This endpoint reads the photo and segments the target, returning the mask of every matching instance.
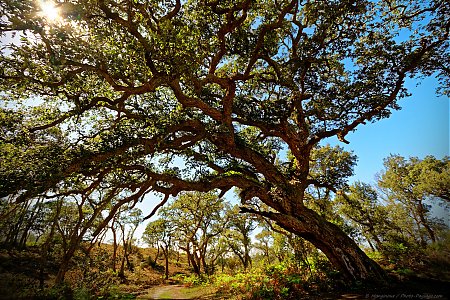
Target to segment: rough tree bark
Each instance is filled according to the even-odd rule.
[[[242,212],[251,212],[261,214],[276,222],[280,227],[301,237],[310,242],[325,254],[334,267],[338,269],[343,279],[350,281],[371,281],[381,283],[385,283],[387,279],[386,275],[382,268],[365,254],[352,239],[345,234],[341,229],[334,224],[329,222],[312,210],[303,206],[299,211],[291,214],[287,214],[267,212],[256,212],[250,209],[243,208]]]

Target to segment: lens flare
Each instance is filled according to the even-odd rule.
[[[60,20],[60,15],[58,7],[56,6],[54,2],[50,1],[41,1],[40,0],[39,5],[41,9],[40,15],[45,18],[49,21],[52,22],[56,22],[59,18]]]

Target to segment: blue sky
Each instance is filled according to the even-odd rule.
[[[334,138],[330,138],[327,142],[333,145],[339,145],[348,151],[353,151],[358,157],[358,163],[355,169],[355,174],[350,181],[359,180],[368,183],[375,183],[375,174],[383,170],[383,159],[392,154],[398,154],[407,158],[413,156],[421,158],[427,155],[432,155],[440,159],[449,154],[449,98],[445,96],[437,97],[436,90],[438,84],[436,78],[427,78],[419,81],[420,85],[416,86],[417,81],[410,80],[407,84],[408,89],[412,93],[411,97],[402,99],[399,103],[402,109],[398,111],[393,111],[390,117],[374,123],[368,123],[357,128],[355,132],[349,134],[346,139],[351,143],[347,145],[338,141]]]

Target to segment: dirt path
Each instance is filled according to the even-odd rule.
[[[196,287],[192,288],[181,285],[162,285],[160,286],[152,287],[144,293],[138,296],[137,299],[198,299],[214,299],[214,291],[200,287]]]

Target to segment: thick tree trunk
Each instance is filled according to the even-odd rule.
[[[201,263],[199,258],[197,254],[194,249],[193,253],[191,253],[190,257],[191,259],[191,263],[195,273],[198,275],[202,274],[201,273]]]
[[[76,249],[70,248],[63,256],[62,260],[59,267],[55,280],[55,285],[59,285],[63,283],[67,272],[68,271],[70,262],[74,254],[75,250]]]
[[[249,243],[245,242],[247,243],[244,243],[244,259],[243,263],[244,271],[248,271],[247,270],[251,263],[250,250]]]
[[[190,266],[192,266],[194,273],[197,273],[195,274],[200,275],[200,267],[196,260],[195,255],[195,253],[191,253],[190,250],[189,246],[185,247],[186,248],[181,247],[181,249],[185,251],[187,255],[187,259]]]
[[[305,207],[302,207],[300,212],[294,213],[294,215],[290,215],[275,213],[270,213],[267,216],[278,223],[281,227],[309,241],[324,253],[335,268],[339,270],[344,279],[352,281],[374,281],[382,283],[386,282],[386,275],[382,268],[367,256],[350,237],[349,237],[336,225],[329,222],[312,210]]]
[[[201,263],[203,267],[204,272],[206,275],[210,275],[209,272],[209,268],[206,262],[206,260],[204,256],[205,255],[201,255],[200,257]]]
[[[125,278],[125,272],[124,274],[125,266],[125,253],[121,260],[121,265],[118,273],[118,277],[122,279],[123,281]]]
[[[79,246],[81,239],[82,235],[72,235],[69,242],[68,247],[68,248],[64,247],[64,254],[57,274],[55,280],[55,285],[59,285],[63,283],[64,281],[66,272],[69,270],[69,266],[70,262],[76,251]]]
[[[244,271],[248,271],[247,270],[251,265],[252,263],[250,255],[247,253],[245,258],[244,267]]]
[[[59,285],[63,283],[64,281],[65,275],[68,269],[68,261],[64,260],[60,265],[59,269],[58,270],[55,280],[55,285]]]

